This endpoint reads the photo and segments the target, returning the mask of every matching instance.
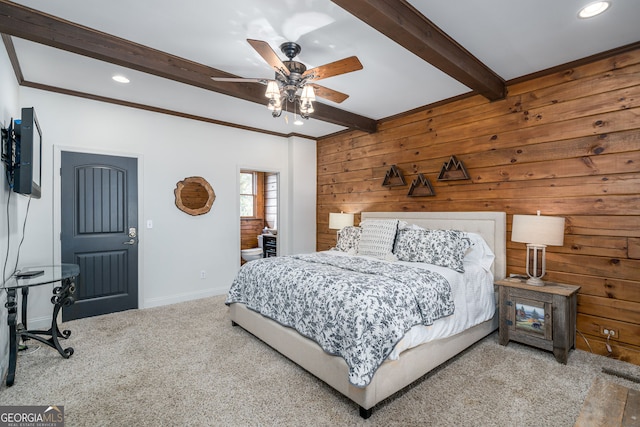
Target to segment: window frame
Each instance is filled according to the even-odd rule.
[[[239,196],[241,200],[243,196],[252,196],[252,209],[253,215],[249,216],[242,215],[242,212],[240,216],[243,219],[253,219],[257,218],[257,173],[254,171],[245,170],[241,170],[240,173],[250,175],[252,176],[252,194],[244,193],[243,194],[239,188]]]

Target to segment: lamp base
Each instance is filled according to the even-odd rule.
[[[526,283],[533,286],[544,286],[544,282],[540,279],[545,275],[546,269],[545,255],[546,253],[546,245],[527,244],[527,250],[526,271],[529,278]]]
[[[545,283],[540,278],[536,277],[531,277],[525,282],[529,285],[536,286],[545,286]]]

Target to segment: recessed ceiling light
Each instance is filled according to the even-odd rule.
[[[610,1],[597,1],[589,4],[582,8],[578,13],[578,17],[584,19],[593,17],[602,13],[607,10],[610,6]]]
[[[115,75],[111,78],[115,81],[121,83],[129,83],[130,81],[128,78],[122,75]]]

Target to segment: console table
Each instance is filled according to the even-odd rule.
[[[68,306],[74,303],[75,279],[80,273],[78,264],[59,264],[61,265],[29,267],[22,268],[7,280],[2,287],[7,293],[7,301],[5,305],[8,310],[8,320],[10,338],[9,347],[9,363],[6,383],[8,387],[14,384],[18,344],[17,338],[26,339],[34,339],[57,350],[63,358],[68,358],[74,353],[73,348],[69,347],[63,350],[58,338],[67,339],[72,333],[68,330],[59,331],[57,320],[58,314],[63,306]],[[27,330],[27,307],[29,288],[59,282],[60,282],[60,286],[54,286],[51,301],[54,306],[50,330],[45,331],[41,330]],[[22,311],[22,324],[17,324],[17,289],[21,289],[22,297],[21,305]]]

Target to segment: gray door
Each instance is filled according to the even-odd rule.
[[[74,263],[80,265],[80,275],[77,281],[76,304],[63,308],[63,321],[126,310],[138,307],[138,288],[137,159],[124,157],[68,152],[61,152],[61,257],[63,263]]]

